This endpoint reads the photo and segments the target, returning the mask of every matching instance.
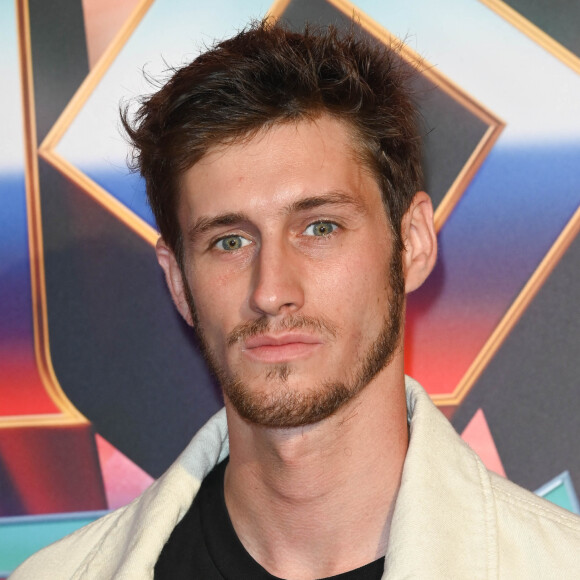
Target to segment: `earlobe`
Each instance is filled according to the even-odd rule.
[[[167,285],[175,305],[183,318],[191,326],[193,326],[192,315],[186,298],[186,294],[184,286],[185,282],[183,278],[181,270],[173,252],[167,245],[161,237],[156,243],[156,251],[157,259],[164,272]]]
[[[403,218],[401,231],[404,245],[403,260],[405,275],[405,289],[407,293],[419,288],[432,270],[435,264],[437,255],[437,240],[435,232],[431,199],[426,193],[421,191],[416,193],[408,210]]]

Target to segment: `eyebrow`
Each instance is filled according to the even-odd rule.
[[[354,208],[359,213],[364,213],[366,209],[365,205],[360,201],[341,191],[332,191],[321,195],[308,197],[297,201],[290,204],[284,211],[286,214],[290,214],[299,212],[328,205],[348,205]]]
[[[283,209],[282,213],[289,215],[325,206],[342,205],[347,205],[352,207],[358,213],[363,213],[367,210],[364,204],[349,195],[339,191],[333,191],[320,195],[307,197],[293,202]],[[201,235],[211,230],[226,226],[237,225],[242,223],[251,221],[247,214],[239,212],[231,212],[218,215],[214,217],[201,217],[195,221],[193,225],[188,229],[188,239],[193,242]]]
[[[192,241],[204,233],[213,229],[225,226],[229,226],[250,221],[248,216],[246,214],[235,212],[229,213],[221,214],[212,218],[204,217],[200,217],[188,230],[188,238]]]

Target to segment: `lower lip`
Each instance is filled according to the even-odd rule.
[[[243,350],[244,354],[250,358],[259,362],[274,363],[281,363],[308,357],[320,347],[322,343],[305,343],[298,342],[279,345],[265,345]]]

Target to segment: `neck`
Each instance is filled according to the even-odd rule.
[[[227,508],[238,537],[251,555],[273,575],[289,578],[309,578],[330,576],[354,569],[375,560],[386,553],[392,510],[398,489],[408,442],[404,385],[402,369],[395,375],[392,364],[382,372],[357,396],[332,416],[314,425],[290,429],[272,429],[249,424],[227,405],[230,440],[230,461],[226,470],[225,491]]]

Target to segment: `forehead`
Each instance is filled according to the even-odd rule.
[[[377,184],[366,167],[362,164],[354,146],[353,132],[348,125],[331,117],[323,115],[315,120],[305,120],[294,123],[277,124],[261,131],[242,141],[215,147],[183,175],[180,196],[180,221],[203,215],[210,215],[224,211],[247,211],[270,208],[290,203],[301,197],[335,191],[347,194],[362,200],[370,196],[373,202],[380,201],[380,192]]]

